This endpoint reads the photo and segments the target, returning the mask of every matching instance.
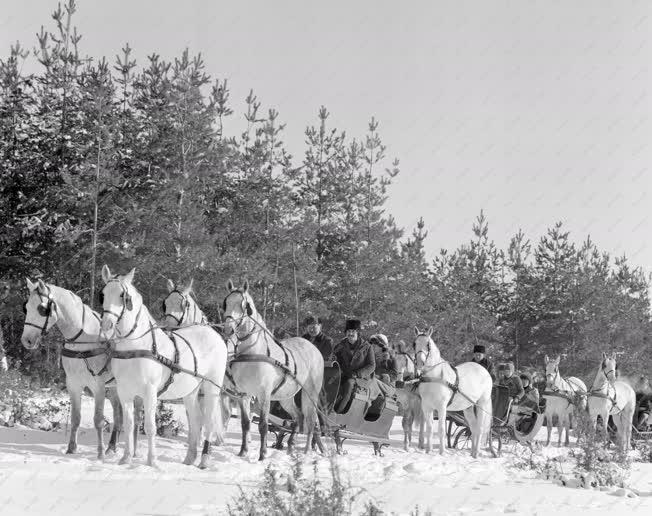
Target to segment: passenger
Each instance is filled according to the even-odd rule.
[[[312,315],[310,315],[304,321],[307,331],[303,336],[303,338],[310,341],[321,353],[326,367],[330,366],[334,360],[334,349],[333,340],[322,332],[322,322],[320,318]]]
[[[532,385],[531,376],[526,372],[521,372],[519,376],[524,390],[524,394],[518,401],[518,406],[525,411],[538,411],[539,403],[539,399],[540,399],[538,390]]]
[[[480,344],[474,346],[473,351],[473,357],[472,361],[484,367],[488,371],[492,378],[492,382],[496,382],[496,375],[495,368],[493,362],[486,357],[486,349],[484,345],[478,345]]]
[[[376,364],[375,375],[377,379],[395,388],[398,377],[398,371],[397,362],[395,357],[394,350],[390,348],[387,337],[382,334],[377,334],[370,337],[370,342],[374,347],[375,362]]]
[[[375,369],[375,358],[372,346],[360,337],[359,332],[361,325],[360,320],[347,320],[345,328],[346,337],[339,342],[335,348],[335,355],[341,369],[343,390],[342,397],[335,410],[341,412],[345,409],[348,404],[354,389],[356,378],[370,379]]]
[[[522,398],[525,393],[520,378],[514,374],[514,366],[512,362],[501,364],[498,369],[499,376],[497,384],[508,388],[509,396],[513,401],[514,403],[518,403],[518,400]]]

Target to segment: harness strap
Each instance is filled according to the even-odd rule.
[[[455,366],[450,365],[455,374],[455,382],[451,383],[440,378],[432,377],[420,377],[417,383],[436,383],[447,386],[452,391],[451,396],[448,402],[447,406],[450,406],[454,398],[455,394],[459,393],[465,397],[468,400],[475,404],[465,395],[459,390],[459,374]]]
[[[178,334],[174,332],[169,332],[176,337],[177,337],[184,341],[191,353],[193,358],[194,372],[196,374],[198,369],[197,364],[197,358],[193,348],[192,347],[188,340],[181,335]],[[175,345],[176,347],[176,342]]]
[[[174,373],[175,369],[170,367],[170,373],[166,381],[162,387],[157,394],[159,397],[166,392],[174,380]],[[172,342],[174,346],[174,355],[173,362],[175,367],[178,366],[180,357],[179,356],[179,351],[175,336],[174,334],[170,336]]]
[[[98,356],[107,353],[107,348],[98,348],[87,350],[82,351],[78,351],[67,348],[63,348],[61,352],[61,356],[68,358],[81,359],[86,359]]]

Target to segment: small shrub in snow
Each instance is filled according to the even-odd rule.
[[[172,408],[162,402],[159,402],[155,415],[156,432],[158,436],[169,438],[178,435],[182,428],[181,422],[174,418],[174,412]],[[141,423],[139,431],[144,434],[144,419]]]
[[[55,391],[51,389],[33,389],[31,380],[20,373],[15,369],[12,369],[0,376],[0,415],[0,425],[9,427],[19,424],[32,428],[49,431],[57,429],[64,425],[67,420],[69,412],[69,401],[61,396]]]
[[[601,430],[595,431],[589,414],[585,411],[578,411],[575,420],[579,432],[578,443],[579,450],[571,452],[571,456],[575,459],[575,477],[581,479],[591,478],[590,482],[596,486],[610,486],[625,487],[629,474],[631,463],[626,453],[622,452],[619,447],[609,449],[608,436]]]
[[[315,516],[345,516],[353,514],[353,504],[362,492],[342,480],[339,468],[333,457],[330,461],[330,479],[326,482],[319,479],[317,460],[313,461],[313,474],[309,477],[305,475],[303,462],[298,456],[294,456],[289,471],[282,471],[277,465],[269,464],[265,470],[262,485],[257,489],[249,493],[240,488],[240,494],[228,507],[229,515],[234,516],[277,516],[309,514]],[[361,514],[367,516],[378,516],[384,513],[372,502],[367,502],[364,510]]]
[[[644,462],[648,463],[652,462],[652,442],[648,441],[639,442],[636,446],[637,455],[636,460],[640,462]]]

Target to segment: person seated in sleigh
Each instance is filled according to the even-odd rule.
[[[335,347],[334,353],[337,361],[340,367],[342,378],[342,393],[340,401],[336,405],[335,410],[341,413],[345,410],[351,399],[355,385],[356,379],[371,379],[376,367],[374,351],[372,346],[360,336],[361,321],[352,319],[346,321],[345,330],[345,338],[340,341]]]
[[[369,342],[373,345],[376,368],[375,369],[375,375],[376,379],[395,388],[399,373],[394,350],[390,348],[388,340],[386,336],[382,334],[376,334],[370,337]]]

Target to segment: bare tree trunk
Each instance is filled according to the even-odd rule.
[[[296,246],[297,245],[293,244],[293,276],[294,282],[295,300],[296,322],[296,335],[299,336],[299,330],[300,332],[299,323],[299,302],[297,280],[296,271],[296,267],[295,254]]]
[[[102,123],[103,108],[101,99],[99,99],[99,113],[98,122],[97,145],[96,168],[94,202],[94,208],[92,242],[92,254],[90,276],[90,298],[89,303],[92,309],[95,303],[95,285],[97,245],[98,211],[98,202],[100,186],[101,153]]]

